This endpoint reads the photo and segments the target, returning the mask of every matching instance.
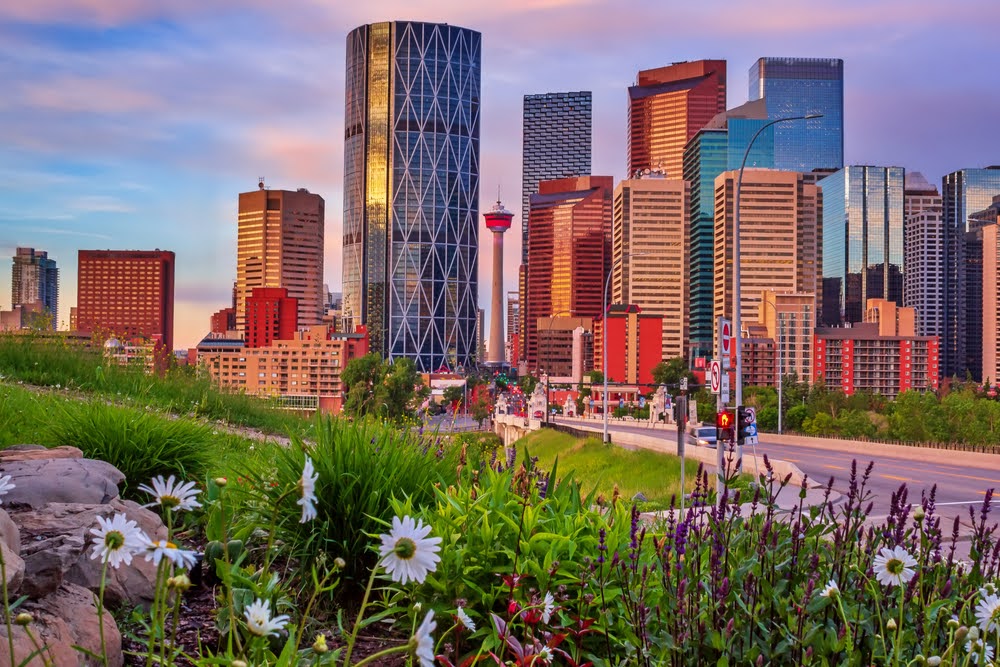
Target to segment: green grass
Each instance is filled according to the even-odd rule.
[[[597,437],[580,439],[568,434],[549,429],[540,429],[517,441],[518,457],[525,457],[525,452],[538,459],[537,466],[550,471],[557,457],[559,477],[572,472],[586,493],[596,488],[598,494],[610,500],[616,485],[622,498],[629,501],[640,491],[649,501],[642,506],[643,510],[669,508],[671,496],[678,493],[680,486],[680,461],[677,457],[647,450],[630,450],[615,446],[604,446]],[[698,465],[696,461],[686,460],[685,485],[687,494],[694,490]]]

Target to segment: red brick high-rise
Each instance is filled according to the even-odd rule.
[[[525,323],[525,361],[530,370],[538,367],[538,319],[557,317],[599,317],[602,311],[604,282],[610,267],[613,178],[602,176],[584,176],[539,182],[538,193],[530,196],[529,251],[526,276],[527,308],[521,313]]]
[[[138,251],[80,250],[78,256],[78,283],[77,330],[88,333],[99,331],[120,336],[143,336],[151,339],[155,335],[161,335],[164,349],[171,354],[173,350],[174,295],[175,254],[171,251]]]
[[[680,180],[683,176],[683,154],[687,142],[711,121],[715,115],[726,111],[726,60],[701,60],[700,61],[677,63],[656,69],[639,71],[636,84],[628,89],[629,95],[627,177],[632,178],[641,170],[658,168],[665,170],[668,178]]]
[[[287,288],[254,288],[246,300],[246,329],[245,340],[247,348],[267,347],[275,340],[287,341],[292,339],[298,327],[298,300],[288,296]]]

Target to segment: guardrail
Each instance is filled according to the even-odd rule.
[[[873,438],[861,437],[810,435],[796,431],[786,431],[781,435],[786,435],[824,439],[831,439],[868,443],[900,446],[907,447],[949,450],[1000,455],[1000,445],[980,444],[953,442],[948,443],[932,442],[915,442]],[[760,434],[777,435],[776,433],[762,430]]]

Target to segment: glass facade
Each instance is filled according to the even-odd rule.
[[[389,358],[411,358],[422,372],[473,364],[477,354],[479,152],[480,136],[481,35],[477,32],[455,26],[413,22],[392,22],[362,26],[348,34],[345,103],[344,310],[353,325],[367,324],[372,349]]]
[[[839,59],[815,58],[760,58],[749,70],[749,100],[765,100],[768,120],[812,114],[823,114],[822,118],[811,119],[777,124],[774,129],[774,150],[775,168],[785,170],[810,171],[816,168],[842,168],[844,151],[843,134],[843,61]]]
[[[898,167],[848,166],[821,180],[819,184],[823,192],[823,289],[821,326],[839,326],[845,323],[862,323],[868,298],[884,298],[903,306],[903,242],[904,168]]]
[[[982,310],[982,303],[970,303],[967,273],[970,265],[970,252],[982,241],[968,232],[975,231],[975,224],[969,225],[974,215],[990,207],[994,196],[1000,195],[1000,166],[981,169],[963,169],[947,175],[942,179],[942,201],[944,236],[944,272],[943,337],[941,341],[941,372],[944,377],[958,376],[963,378],[968,370],[977,376],[981,371],[981,360],[970,359],[968,338],[982,335],[974,322],[970,322],[970,315]],[[973,252],[971,266],[976,266]]]

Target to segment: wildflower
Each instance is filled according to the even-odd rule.
[[[927,658],[926,664],[930,667],[939,667],[941,663],[941,657],[936,655]]]
[[[315,484],[319,476],[315,471],[311,459],[307,455],[305,462],[301,478],[299,484],[299,488],[301,492],[301,498],[295,502],[302,507],[302,517],[299,523],[303,523],[315,519],[317,515],[315,504],[316,500],[315,489]]]
[[[141,485],[137,488],[154,496],[155,501],[143,506],[148,507],[158,504],[167,509],[192,510],[202,505],[194,499],[198,494],[194,482],[175,482],[175,478],[172,474],[165,482],[162,474],[152,479],[152,488],[146,485]]]
[[[548,664],[552,660],[553,654],[551,648],[545,645],[538,653],[536,656],[537,660],[544,664]]]
[[[891,631],[895,631],[898,627],[896,622],[894,618],[889,618],[887,623],[886,626],[887,630]]]
[[[223,488],[227,485],[228,481],[226,477],[218,477],[214,479],[214,482],[218,487]]]
[[[343,570],[346,566],[346,562],[342,557],[338,557],[334,559],[334,563],[335,567],[339,570]]]
[[[434,611],[430,609],[411,640],[411,644],[414,648],[415,655],[421,667],[433,667],[435,659],[434,654],[434,641],[431,633],[436,629],[436,623],[433,619]]]
[[[461,625],[470,632],[475,632],[476,626],[473,620],[469,616],[463,607],[458,607],[457,610],[456,615]]]
[[[133,554],[142,549],[144,541],[147,539],[134,521],[128,520],[124,513],[117,513],[110,520],[100,516],[96,517],[100,528],[91,528],[90,533],[96,537],[91,556],[92,559],[100,558],[113,568],[118,568],[123,561],[128,566],[131,562]]]
[[[922,521],[925,517],[925,511],[922,506],[918,506],[914,511],[913,515],[913,519],[918,523]]]
[[[967,642],[965,645],[966,652],[970,654],[971,662],[978,665],[981,654],[987,661],[992,661],[995,652],[993,646],[986,644],[981,638],[976,640]]]
[[[874,568],[877,580],[881,583],[888,586],[898,586],[908,583],[915,575],[914,568],[918,563],[903,547],[897,546],[891,549],[884,546],[874,560]]]
[[[978,623],[984,634],[1000,630],[1000,597],[996,594],[984,596],[977,606],[975,613]]]
[[[33,622],[33,617],[31,613],[25,612],[20,612],[14,619],[16,624],[22,626],[27,626]]]
[[[555,610],[554,598],[550,592],[546,592],[543,603],[544,603],[543,610],[541,618],[544,623],[549,623],[552,614]]]
[[[835,581],[831,579],[826,586],[820,593],[821,597],[836,599],[840,593],[839,587]]]
[[[323,654],[329,651],[326,641],[325,634],[321,634],[323,633],[317,635],[316,639],[312,645],[312,649],[315,653],[319,654]]]
[[[192,583],[188,577],[182,573],[183,574],[168,578],[167,583],[168,588],[177,590],[183,593],[190,589],[192,585]]]
[[[271,618],[270,613],[270,601],[257,599],[245,608],[244,613],[249,631],[256,636],[265,637],[269,635],[275,635],[286,626],[290,616],[282,615]]]
[[[3,475],[0,479],[0,496],[4,495],[12,489],[16,488],[15,484],[11,483],[11,475]]]
[[[148,539],[144,545],[145,560],[152,561],[155,565],[159,565],[161,560],[165,557],[177,567],[189,569],[195,565],[197,555],[195,551],[180,549],[177,545],[166,540],[158,540],[154,541]]]
[[[385,568],[395,582],[405,584],[411,579],[417,583],[423,583],[428,573],[433,572],[440,558],[437,552],[440,550],[441,537],[427,537],[432,528],[419,520],[415,521],[409,515],[402,518],[393,517],[392,530],[387,534],[381,535],[382,542],[380,553]]]

